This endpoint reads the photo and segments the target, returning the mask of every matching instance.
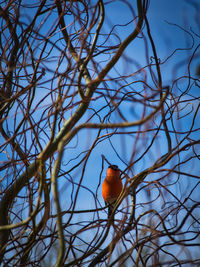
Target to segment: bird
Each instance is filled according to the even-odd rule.
[[[120,175],[120,170],[117,165],[110,165],[107,169],[107,173],[105,178],[102,184],[102,195],[106,205],[110,205],[108,207],[108,221],[111,215],[115,204],[117,199],[119,196],[123,188],[123,186]],[[114,215],[113,218],[112,223],[114,223]]]

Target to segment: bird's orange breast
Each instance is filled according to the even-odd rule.
[[[116,200],[120,194],[122,190],[123,186],[121,181],[120,178],[116,177],[118,178],[111,176],[107,176],[109,177],[106,177],[102,185],[102,195],[105,201],[108,202]]]

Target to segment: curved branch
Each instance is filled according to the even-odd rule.
[[[111,69],[117,62],[127,47],[137,36],[140,32],[142,27],[144,18],[143,13],[142,4],[142,0],[137,0],[138,19],[138,22],[136,26],[134,31],[122,42],[115,54],[110,61],[98,75],[94,81],[93,82],[99,84]]]
[[[58,157],[56,161],[53,169],[52,178],[52,188],[54,199],[57,216],[58,237],[59,241],[59,252],[57,258],[57,260],[55,266],[56,267],[62,266],[64,257],[65,246],[64,233],[63,235],[62,220],[61,211],[58,193],[57,184],[58,173],[59,173],[61,162],[64,150],[64,143],[62,142],[60,142],[58,148]]]

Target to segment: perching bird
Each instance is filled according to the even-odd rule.
[[[120,178],[120,171],[117,165],[110,165],[107,170],[107,174],[106,177],[103,182],[102,187],[102,195],[106,204],[109,204],[108,211],[108,219],[109,219],[112,213],[115,203],[123,188],[123,186],[122,182]],[[114,222],[114,217],[113,220]]]

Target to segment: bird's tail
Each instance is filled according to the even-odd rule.
[[[112,213],[115,203],[113,203],[109,205],[108,208],[108,220],[109,220],[112,214]],[[114,221],[114,215],[111,222],[113,225]]]

